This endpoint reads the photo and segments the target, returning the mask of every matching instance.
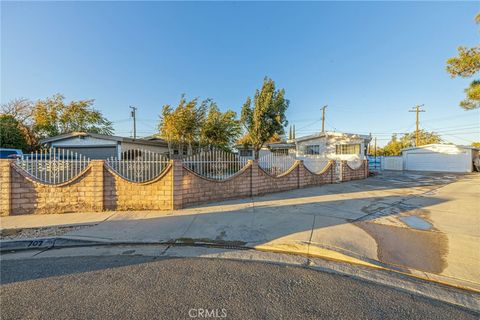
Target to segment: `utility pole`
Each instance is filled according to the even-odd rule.
[[[128,106],[132,109],[131,114],[132,119],[133,117],[133,139],[136,139],[136,112],[137,108],[136,107]]]
[[[416,112],[416,139],[415,146],[418,147],[419,145],[419,112],[425,112],[425,110],[422,110],[421,107],[424,106],[423,103],[422,105],[418,105],[408,112]]]
[[[327,105],[326,105],[321,108],[322,110],[322,132],[324,132],[324,128],[326,127],[324,127],[325,117],[325,110],[327,107]]]

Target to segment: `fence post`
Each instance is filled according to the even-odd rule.
[[[171,160],[173,172],[172,175],[172,180],[171,184],[172,190],[172,210],[182,209],[183,205],[183,163],[181,159],[174,159]]]
[[[93,193],[93,211],[104,211],[104,160],[91,160],[93,183],[92,189]]]
[[[248,160],[248,162],[251,166],[250,171],[251,169],[251,196],[254,196],[258,195],[259,175],[258,160]]]
[[[11,191],[12,183],[11,164],[13,160],[5,159],[0,159],[0,216],[5,216],[10,215],[11,211]]]

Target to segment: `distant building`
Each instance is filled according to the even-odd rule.
[[[104,135],[84,132],[71,132],[73,133],[64,134],[44,139],[39,142],[50,147],[59,148],[73,151],[86,156],[92,159],[106,159],[112,157],[120,157],[126,154],[133,153],[129,150],[146,150],[162,154],[168,154],[168,145],[164,140],[157,138],[153,138],[148,140],[142,139],[135,139],[124,137]]]

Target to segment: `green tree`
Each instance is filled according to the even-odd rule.
[[[476,46],[471,48],[464,47],[462,46],[458,48],[458,56],[448,59],[446,69],[453,79],[456,77],[468,78],[472,77],[480,71],[480,46]],[[467,89],[465,89],[466,99],[460,102],[460,106],[465,109],[468,110],[480,108],[480,80],[473,80]],[[480,14],[476,15],[475,20],[479,25],[480,21]]]
[[[285,89],[276,90],[274,81],[265,76],[261,90],[257,89],[253,99],[253,105],[250,97],[248,97],[242,108],[241,121],[246,131],[248,139],[248,143],[253,147],[255,159],[258,159],[260,150],[266,142],[276,134],[283,135],[285,126],[288,124],[285,114],[290,102],[285,97]]]
[[[376,154],[378,155],[380,154],[386,156],[396,156],[401,155],[401,150],[405,148],[414,147],[417,133],[413,132],[403,135],[399,140],[396,134],[392,135],[391,140]],[[428,144],[441,143],[442,141],[441,136],[434,132],[430,132],[423,130],[419,130],[419,145],[424,145]]]
[[[200,134],[200,143],[204,146],[211,146],[229,151],[241,134],[241,128],[240,123],[237,119],[237,115],[232,109],[222,113],[214,101],[207,100],[208,105],[208,110],[206,116],[201,125]]]
[[[225,150],[229,150],[235,142],[241,132],[240,124],[236,117],[236,113],[230,109],[225,112],[221,112],[215,102],[211,99],[207,99],[198,104],[198,98],[187,101],[182,94],[178,105],[174,108],[169,105],[164,105],[161,113],[159,125],[160,137],[168,142],[170,154],[175,146],[182,151],[186,145],[188,154],[192,154],[195,147],[217,147]]]
[[[473,142],[471,145],[471,146],[476,148],[480,148],[480,142]]]
[[[57,94],[52,97],[42,100],[35,103],[32,114],[33,124],[33,129],[39,137],[47,137],[77,131],[109,135],[113,133],[112,123],[105,118],[100,112],[92,107],[95,100],[83,100],[73,101],[66,103],[63,95]]]
[[[12,115],[4,114],[0,114],[0,147],[5,148],[11,148],[20,149],[26,152],[29,148],[27,141],[23,132],[22,133],[21,125]]]
[[[171,153],[172,151],[172,147],[176,146],[182,151],[184,146],[188,146],[188,154],[192,154],[194,145],[199,143],[199,138],[201,126],[205,118],[206,102],[202,102],[199,106],[197,97],[189,101],[185,100],[185,95],[182,95],[178,106],[174,109],[169,105],[163,105],[159,126],[160,136],[167,141]]]
[[[1,105],[1,114],[10,116],[14,118],[18,123],[19,128],[24,136],[25,139],[28,145],[27,151],[33,151],[38,145],[38,140],[33,129],[33,124],[32,115],[34,107],[33,102],[27,99],[23,98],[18,98]]]

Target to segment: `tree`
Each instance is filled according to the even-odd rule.
[[[60,94],[57,94],[52,97],[36,102],[34,106],[32,114],[33,122],[33,129],[39,137],[47,137],[77,131],[109,135],[113,133],[112,123],[103,116],[100,111],[93,108],[94,100],[84,100],[72,101],[69,103],[65,103],[64,96]]]
[[[480,142],[473,142],[471,145],[471,146],[476,148],[480,148]]]
[[[215,102],[208,100],[209,105],[207,114],[201,126],[200,135],[200,144],[206,146],[212,146],[229,151],[241,133],[241,127],[239,121],[236,119],[237,115],[234,111],[228,110],[222,114]]]
[[[276,90],[274,80],[265,77],[261,90],[256,90],[253,101],[253,105],[250,97],[248,97],[242,108],[241,121],[248,135],[248,143],[253,147],[255,159],[258,159],[260,150],[266,142],[276,134],[280,135],[284,135],[284,128],[288,123],[286,119],[285,113],[289,105],[289,101],[285,97],[285,93],[284,89]]]
[[[390,156],[396,156],[401,155],[401,150],[405,148],[414,147],[417,133],[413,132],[403,135],[399,140],[396,134],[392,135],[392,139],[381,149],[377,150],[377,155]],[[437,133],[433,132],[429,132],[424,130],[419,130],[419,145],[432,144],[437,143],[441,143],[442,141],[441,137]]]
[[[169,146],[169,151],[172,152],[172,148],[175,144],[181,151],[185,145],[188,147],[188,154],[192,154],[193,150],[193,145],[199,142],[199,137],[200,129],[204,119],[205,115],[206,104],[204,102],[197,107],[198,98],[195,98],[187,102],[183,94],[178,105],[174,110],[170,105],[163,105],[159,126],[160,136],[168,142]]]
[[[26,152],[29,148],[29,146],[26,139],[24,134],[21,129],[21,125],[12,115],[6,114],[0,114],[0,147],[5,148],[11,148],[20,149]]]
[[[24,137],[28,145],[27,151],[32,151],[36,148],[38,144],[38,140],[32,128],[33,126],[33,122],[32,117],[34,106],[33,102],[27,99],[23,98],[17,98],[19,99],[14,99],[4,104],[2,104],[0,108],[3,115],[8,115],[14,118],[18,122],[18,126]]]
[[[241,128],[235,112],[231,110],[222,113],[215,102],[211,99],[207,99],[198,104],[198,98],[187,101],[183,94],[177,107],[173,108],[169,105],[164,105],[162,109],[159,125],[160,137],[166,140],[169,146],[169,151],[172,155],[174,145],[181,150],[187,145],[187,153],[192,155],[194,147],[214,147],[226,150],[229,150],[240,134]]]
[[[458,56],[448,59],[446,69],[452,78],[458,77],[469,78],[473,76],[480,71],[480,46],[469,48],[462,46],[458,48]],[[480,108],[480,80],[473,80],[468,88],[464,89],[467,98],[460,102],[460,106],[465,109],[468,110]],[[475,18],[476,23],[480,24],[480,12]]]

